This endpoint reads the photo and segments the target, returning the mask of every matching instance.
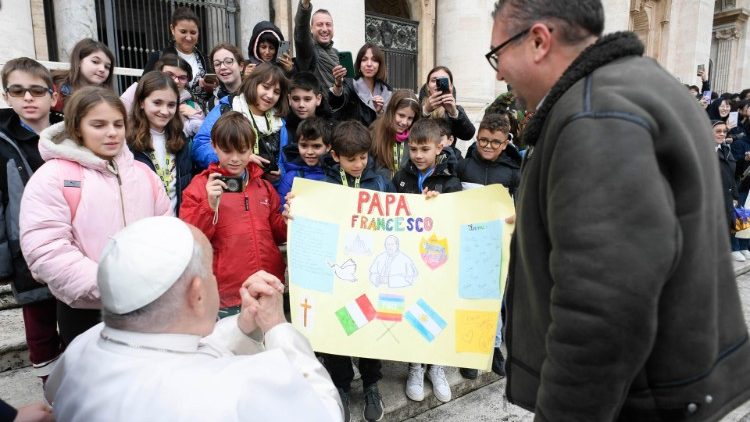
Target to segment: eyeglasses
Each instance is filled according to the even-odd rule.
[[[216,69],[220,68],[222,64],[226,67],[229,67],[235,63],[235,59],[232,57],[228,57],[220,61],[218,60],[214,61],[213,64],[214,68]]]
[[[498,69],[498,64],[499,60],[498,55],[499,51],[511,43],[521,38],[527,34],[532,29],[530,27],[526,29],[509,38],[509,39],[493,48],[485,55],[485,57],[494,70],[497,71]],[[551,33],[553,28],[548,28]]]
[[[27,91],[34,97],[44,97],[45,95],[52,94],[53,90],[45,86],[35,85],[31,85],[30,87],[26,87],[19,85],[13,85],[5,88],[8,95],[12,97],[24,97]]]
[[[187,83],[188,81],[188,76],[186,75],[176,75],[171,72],[164,72],[165,75],[171,78],[177,82],[183,83]]]
[[[492,141],[486,138],[478,138],[477,140],[477,144],[481,147],[483,148],[487,146],[487,145],[491,145],[491,149],[496,149],[501,147],[509,142],[509,140],[503,141],[492,140]]]

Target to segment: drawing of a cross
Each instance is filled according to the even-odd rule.
[[[312,308],[312,305],[308,304],[308,300],[309,299],[305,298],[304,302],[299,305],[303,308],[303,326],[307,328],[307,320],[308,310]]]

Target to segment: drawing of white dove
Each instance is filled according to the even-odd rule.
[[[330,267],[333,268],[335,275],[340,279],[344,281],[355,282],[357,281],[356,275],[356,271],[357,267],[355,262],[350,258],[344,262],[340,265],[328,263]]]

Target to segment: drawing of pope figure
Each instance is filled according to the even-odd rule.
[[[416,267],[411,259],[399,250],[399,241],[396,236],[390,235],[384,241],[385,251],[377,256],[370,268],[370,281],[374,286],[379,287],[385,285],[391,288],[398,288],[412,286],[418,274]]]

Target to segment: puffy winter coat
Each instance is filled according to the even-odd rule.
[[[264,270],[284,281],[285,263],[277,245],[286,242],[287,225],[280,213],[280,203],[279,196],[269,182],[261,178],[263,170],[255,164],[250,164],[247,169],[250,178],[243,193],[224,193],[221,197],[218,213],[218,221],[214,224],[214,212],[209,205],[205,186],[211,173],[223,173],[216,163],[212,163],[208,168],[194,178],[183,194],[180,218],[200,229],[208,238],[214,249],[213,269],[218,283],[221,308],[237,306],[241,304],[239,288],[248,277],[259,270]]]
[[[292,188],[294,179],[299,177],[311,180],[321,181],[325,179],[325,174],[322,166],[322,162],[317,166],[308,166],[300,156],[297,144],[290,144],[283,150],[286,157],[285,169],[285,173],[278,186],[278,191],[281,201],[281,205],[283,208],[286,194],[290,192]]]
[[[436,191],[440,193],[447,193],[461,191],[462,187],[461,182],[458,178],[449,162],[450,156],[448,152],[443,151],[437,156],[435,169],[432,174],[425,179],[423,183],[423,187],[427,187],[430,191]],[[418,181],[418,170],[412,162],[409,162],[393,176],[393,183],[398,193],[411,193],[416,194],[421,193]]]
[[[64,122],[49,127],[40,134],[39,148],[42,158],[47,161],[29,180],[21,201],[20,224],[21,248],[32,274],[38,281],[46,283],[56,297],[73,308],[100,308],[100,297],[96,281],[97,263],[104,247],[112,236],[127,225],[143,218],[159,215],[173,215],[169,200],[163,189],[157,189],[161,183],[157,175],[135,161],[129,149],[124,144],[121,152],[110,162],[100,158],[87,149],[64,137]],[[80,199],[71,222],[72,209],[64,197],[64,171],[58,160],[74,161],[81,166]]]
[[[511,195],[514,195],[520,182],[520,170],[522,159],[520,154],[514,146],[508,145],[501,155],[495,161],[488,161],[481,157],[474,142],[467,152],[467,158],[459,162],[456,167],[456,171],[457,175],[462,182],[474,183],[483,185],[496,184],[501,184],[508,189]]]

